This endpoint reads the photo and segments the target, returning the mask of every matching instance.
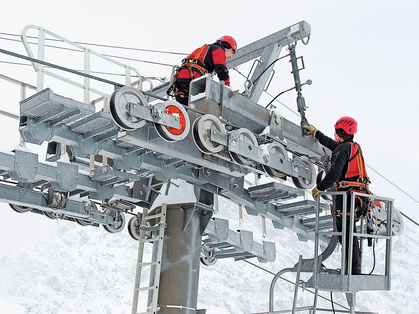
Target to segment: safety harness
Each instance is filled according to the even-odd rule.
[[[369,188],[370,178],[368,177],[362,152],[359,144],[350,142],[348,142],[356,148],[355,154],[349,159],[348,164],[348,171],[345,177],[350,178],[357,170],[358,174],[358,178],[357,181],[343,181],[335,183],[336,190],[342,190],[350,192],[355,191],[360,193],[371,194]],[[370,200],[368,197],[364,197],[357,195],[355,197],[356,220],[365,215],[366,215],[369,209]],[[336,215],[342,215],[341,211],[336,211]],[[351,215],[348,211],[346,215]]]
[[[173,82],[171,87],[166,91],[167,95],[171,96],[182,95],[186,95],[186,93],[178,90],[176,87],[176,81],[178,77],[180,71],[185,68],[189,70],[191,81],[195,78],[196,71],[201,76],[209,72],[204,68],[204,63],[199,60],[199,59],[207,45],[202,45],[204,46],[200,47],[196,55],[192,58],[186,58],[182,60],[182,64],[176,69],[176,72],[173,77]]]

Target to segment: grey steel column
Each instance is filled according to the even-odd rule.
[[[167,209],[167,226],[165,234],[160,281],[160,286],[158,300],[158,304],[162,306],[159,314],[195,314],[197,305],[199,276],[200,258],[203,216],[201,212],[195,210],[194,204],[180,205],[169,205]]]

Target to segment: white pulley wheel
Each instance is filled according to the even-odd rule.
[[[121,231],[124,227],[126,222],[124,213],[111,209],[107,209],[106,208],[105,213],[108,214],[114,218],[114,220],[117,220],[116,224],[104,224],[103,226],[105,230],[111,233],[116,233]]]
[[[392,234],[396,236],[400,236],[403,232],[404,228],[404,225],[403,218],[400,211],[396,208],[393,208],[392,230]]]
[[[19,213],[23,213],[31,211],[33,208],[20,205],[13,204],[9,204],[10,207],[15,211]]]
[[[270,156],[271,155],[275,155],[279,157],[287,160],[288,156],[287,152],[285,148],[282,144],[278,143],[272,143],[267,146],[267,150]],[[285,176],[286,174],[280,171],[270,167],[271,161],[271,159],[267,159],[266,165],[262,163],[262,167],[267,174],[274,178],[281,177]]]
[[[135,216],[129,220],[129,221],[127,228],[130,235],[133,239],[139,241],[140,239],[140,232],[141,220],[139,217]]]
[[[298,176],[300,177],[292,177],[292,180],[296,187],[300,189],[311,189],[314,185],[316,181],[316,171],[314,165],[310,159],[306,156],[300,156],[302,157],[297,157],[292,161],[300,164],[306,171],[309,177],[308,179]]]
[[[245,128],[241,128],[239,129],[232,132],[232,133],[236,134],[238,139],[239,139],[244,142],[252,145],[258,147],[258,143],[256,138],[253,133],[249,130]],[[239,164],[244,165],[248,165],[252,164],[253,161],[240,155],[230,151],[229,153],[230,153],[231,158]],[[249,149],[251,149],[251,146],[249,146]]]
[[[42,211],[43,214],[47,217],[51,219],[53,219],[53,220],[58,218],[58,215],[56,213],[47,211]]]
[[[146,120],[139,118],[130,115],[129,110],[130,105],[136,105],[140,106],[149,107],[146,99],[142,93],[137,89],[133,87],[129,86],[124,86],[113,93],[110,100],[110,112],[113,119],[116,124],[120,127],[125,130],[132,130],[140,128],[144,126],[147,122]]]
[[[160,137],[166,141],[171,142],[175,142],[184,139],[188,135],[190,128],[190,121],[189,116],[186,110],[182,105],[175,101],[169,100],[165,102],[165,108],[164,113],[169,114],[173,116],[176,116],[179,120],[180,125],[180,129],[173,128],[156,123],[154,125],[157,132]]]
[[[192,131],[193,139],[196,145],[200,151],[206,154],[211,154],[220,152],[224,147],[224,146],[218,143],[211,141],[211,132],[215,130],[221,133],[225,134],[225,128],[223,123],[215,116],[211,114],[207,114],[197,118],[194,122],[192,127]]]
[[[217,258],[213,257],[211,257],[201,256],[200,259],[201,263],[206,266],[210,266],[214,265],[217,261]]]
[[[74,221],[78,224],[82,226],[89,226],[93,225],[93,222],[92,222],[88,220],[78,218],[74,218]]]

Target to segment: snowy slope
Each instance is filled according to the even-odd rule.
[[[103,228],[83,227],[73,223],[60,221],[60,227],[57,233],[46,241],[24,250],[5,255],[0,261],[0,313],[130,313],[137,249],[137,243],[124,231],[118,234],[108,234]],[[242,261],[219,260],[213,267],[201,266],[199,298],[199,308],[206,308],[208,314],[252,313],[268,311],[269,288],[273,275]],[[419,303],[417,299],[419,272],[417,267],[419,259],[419,233],[405,227],[405,235],[395,238],[393,248],[392,291],[357,293],[357,310],[367,310],[382,313],[417,313]],[[294,233],[275,229],[268,223],[268,234],[265,240],[277,242],[277,259],[274,263],[260,264],[255,260],[249,260],[274,274],[284,268],[291,267],[298,261],[299,254],[309,259],[313,254],[311,242],[299,242]],[[230,228],[251,230],[258,241],[262,240],[260,218],[245,215],[243,224],[239,224],[236,206],[220,201],[221,207],[219,217],[230,218]],[[279,279],[275,292],[275,310],[288,309],[292,308],[293,284]],[[311,305],[313,301],[313,294],[300,291],[298,306]],[[343,295],[334,293],[335,309],[342,309],[338,305],[348,306]],[[365,271],[370,269],[372,252],[366,253]],[[330,302],[319,298],[319,308],[330,308]],[[331,258],[325,263],[329,267],[336,267],[336,261]],[[377,245],[377,257],[383,252],[383,242]],[[287,273],[286,278],[294,282],[296,277]],[[322,293],[325,297],[329,298],[329,293]]]

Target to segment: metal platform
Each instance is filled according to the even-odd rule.
[[[321,274],[313,275],[305,285],[305,287],[310,288],[316,288],[321,290],[339,292],[348,293],[352,293],[360,291],[369,291],[386,290],[390,290],[390,284],[388,276],[382,275],[348,275],[320,273]]]
[[[228,258],[234,257],[235,261],[256,257],[259,262],[274,262],[276,257],[275,243],[266,241],[263,241],[263,244],[258,243],[253,240],[253,233],[248,231],[242,230],[234,231],[230,229],[228,220],[217,218],[210,220],[204,233],[204,244],[214,250],[213,251],[212,256],[217,259]]]
[[[60,123],[69,124],[86,116],[92,114],[95,110],[94,106],[75,101],[69,98],[65,98],[54,94],[51,89],[47,88],[41,93],[37,94],[25,99],[20,102],[20,115],[28,118],[35,119],[35,123],[47,121],[50,122],[50,126],[54,126]]]
[[[304,196],[304,191],[279,182],[273,182],[244,189],[244,175],[251,173],[261,174],[263,170],[258,164],[243,165],[220,155],[210,156],[203,154],[189,137],[175,143],[165,141],[158,136],[152,124],[148,124],[137,130],[120,132],[109,114],[101,111],[94,113],[94,107],[54,94],[50,89],[46,89],[21,102],[21,115],[20,132],[26,141],[37,144],[46,141],[67,145],[67,150],[71,155],[70,162],[42,163],[38,161],[38,155],[20,150],[13,153],[1,153],[0,169],[3,173],[3,182],[7,179],[15,184],[12,194],[17,195],[22,192],[22,183],[27,189],[44,189],[51,186],[55,191],[69,194],[72,198],[83,197],[100,202],[105,202],[110,199],[119,199],[143,206],[150,206],[153,199],[149,184],[140,194],[137,182],[149,181],[153,175],[161,181],[172,179],[182,179],[203,189],[222,196],[244,205],[248,214],[265,216],[271,220],[276,228],[289,228],[295,232],[300,240],[305,241],[314,237],[311,219],[315,209],[314,202],[307,200],[294,202],[291,200]],[[112,165],[97,163],[90,171],[90,175],[82,172],[89,169],[89,159],[90,155],[99,155],[112,159]],[[41,209],[48,210],[48,206],[32,203],[29,199],[25,204],[13,196],[4,196],[3,201]],[[80,209],[67,214],[71,217],[86,218],[81,201],[75,200]],[[330,226],[331,216],[326,214],[324,218],[325,228]],[[294,164],[290,169],[304,171],[300,164]],[[326,245],[329,238],[321,237],[322,244]],[[322,205],[322,212],[326,209],[327,205]],[[60,213],[65,214],[66,209],[62,208]]]

